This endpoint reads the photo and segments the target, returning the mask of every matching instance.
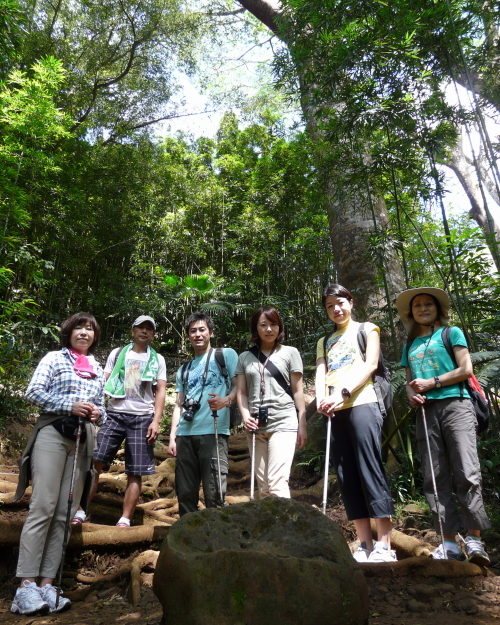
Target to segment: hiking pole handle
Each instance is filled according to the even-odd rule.
[[[327,431],[326,440],[325,463],[324,482],[323,491],[322,512],[326,515],[327,496],[328,490],[329,463],[330,459],[330,450],[331,428],[331,417],[327,415]],[[329,385],[328,388],[329,392],[329,396],[333,395],[334,391],[334,386]]]

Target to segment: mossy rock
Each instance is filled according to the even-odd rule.
[[[310,625],[315,622],[324,625],[363,625],[368,622],[368,596],[366,582],[359,565],[355,562],[341,532],[335,523],[310,506],[287,499],[268,498],[258,502],[244,503],[221,509],[209,509],[184,515],[171,529],[162,546],[155,573],[153,588],[163,606],[163,624],[178,625]]]

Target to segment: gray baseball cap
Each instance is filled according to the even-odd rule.
[[[132,327],[138,326],[145,322],[150,322],[153,326],[154,330],[156,330],[156,324],[153,318],[149,316],[145,315],[141,315],[133,322]]]

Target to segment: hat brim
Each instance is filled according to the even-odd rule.
[[[404,291],[397,296],[396,302],[396,306],[402,322],[406,329],[410,337],[416,334],[418,325],[414,319],[409,318],[410,308],[410,304],[413,298],[419,294],[426,294],[434,296],[439,303],[443,313],[440,317],[441,325],[446,325],[448,321],[448,315],[450,307],[450,300],[448,295],[444,290],[433,287],[419,287]]]

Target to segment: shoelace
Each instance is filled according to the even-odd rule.
[[[23,590],[24,590],[29,600],[37,599],[41,599],[39,592],[36,588],[28,586],[24,586]]]

